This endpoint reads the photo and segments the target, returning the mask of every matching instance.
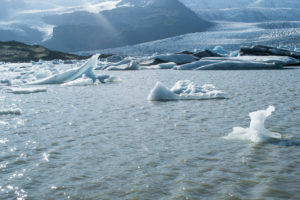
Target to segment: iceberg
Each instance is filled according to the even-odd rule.
[[[194,62],[198,60],[198,58],[192,55],[184,54],[167,54],[165,55],[158,55],[150,57],[150,59],[158,59],[163,61],[167,63],[170,62],[176,63],[178,65]]]
[[[159,82],[157,82],[155,86],[150,92],[148,96],[148,100],[153,101],[162,101],[183,100],[198,100],[219,99],[223,99],[227,98],[226,94],[223,92],[215,89],[215,86],[214,86],[210,84],[206,84],[201,87],[197,86],[194,85],[194,83],[188,80],[181,80],[176,83],[171,89],[169,89]]]
[[[222,62],[209,64],[198,68],[195,70],[252,70],[271,69],[282,69],[282,65],[273,63],[254,62],[250,62],[232,61],[224,61]]]
[[[171,69],[175,67],[176,65],[176,63],[171,62],[169,63],[164,63],[155,65],[145,66],[141,67],[141,69]]]
[[[225,50],[223,46],[216,46],[215,48],[211,50],[211,51],[215,53],[223,56],[226,56],[230,53],[226,50]]]
[[[216,63],[216,61],[212,60],[202,60],[201,58],[201,60],[194,62],[178,66],[176,66],[172,69],[179,70],[194,70],[202,66],[203,66]]]
[[[256,143],[260,143],[265,142],[271,139],[281,139],[281,135],[278,133],[272,132],[266,129],[264,124],[267,117],[268,117],[275,111],[275,107],[271,106],[267,107],[269,109],[256,111],[249,114],[251,120],[249,128],[247,128],[237,127],[233,128],[233,132],[229,133],[228,135],[223,138],[227,139],[231,139],[246,140]]]
[[[8,91],[9,93],[18,94],[25,94],[36,93],[45,92],[48,90],[45,88],[9,88]]]
[[[71,81],[67,82],[61,85],[64,86],[84,86],[93,85],[94,83],[94,81],[90,78],[85,77],[85,76],[84,74],[81,78]]]
[[[116,70],[137,70],[139,69],[139,65],[136,60],[130,60],[129,62],[125,60],[123,64],[122,60],[119,64],[115,64],[105,68],[105,70],[109,71]]]
[[[179,96],[170,90],[166,87],[160,82],[157,82],[153,89],[150,92],[148,96],[148,100],[151,101],[165,101],[178,100],[179,98]]]
[[[87,62],[80,67],[76,69],[74,69],[55,75],[33,82],[29,83],[30,85],[34,85],[53,84],[60,84],[75,80],[81,77],[82,77],[83,74],[95,81],[97,77],[95,75],[93,71],[93,67],[94,69],[97,65],[99,54],[95,54],[97,55],[92,56]]]
[[[210,57],[204,58],[198,61],[175,67],[174,69],[181,70],[243,70],[272,69],[282,69],[286,65],[295,64],[299,62],[297,59],[291,57],[283,56],[241,56],[237,57]]]

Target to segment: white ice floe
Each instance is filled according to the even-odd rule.
[[[79,78],[84,74],[88,77],[94,80],[96,80],[96,77],[93,71],[93,67],[94,69],[97,65],[99,54],[96,54],[91,58],[84,64],[80,67],[76,69],[74,69],[58,74],[48,77],[44,79],[40,80],[30,83],[32,85],[54,84],[60,84],[75,80]]]
[[[4,139],[0,139],[0,144],[5,144],[9,141],[5,138]],[[1,125],[1,124],[0,123],[0,125]]]
[[[172,62],[178,64],[182,64],[194,62],[198,60],[199,59],[193,56],[194,55],[180,54],[168,54],[164,55],[156,55],[149,58],[150,59],[159,59],[164,61],[165,62]]]
[[[93,85],[94,83],[93,79],[86,77],[83,75],[82,77],[72,81],[67,82],[61,85],[64,86],[84,86]]]
[[[153,65],[141,67],[141,69],[171,69],[175,67],[176,65],[176,63],[172,62],[168,63],[164,63],[156,65]]]
[[[286,65],[295,64],[299,63],[299,60],[296,59],[291,57],[285,56],[239,56],[237,57],[208,57],[203,59],[203,60],[207,60],[224,61],[236,61],[255,62],[259,62],[272,63]]]
[[[224,61],[222,62],[214,63],[202,66],[203,67],[196,68],[196,70],[251,70],[270,69],[281,69],[283,65],[279,64],[280,65],[273,63],[255,62],[236,61]]]
[[[14,109],[0,109],[0,115],[21,115],[22,112],[21,109],[16,108]]]
[[[188,80],[181,80],[176,83],[171,89],[169,89],[159,82],[157,82],[155,86],[151,91],[148,96],[148,100],[153,101],[161,101],[182,100],[197,100],[218,99],[222,99],[226,98],[226,94],[223,92],[215,89],[215,86],[214,86],[210,84],[206,84],[201,87],[197,86],[194,85],[194,83]]]
[[[9,93],[18,94],[26,94],[35,93],[46,92],[47,90],[47,88],[9,88],[8,91]]]
[[[239,56],[237,57],[210,57],[204,58],[198,61],[175,67],[174,69],[181,70],[239,70],[260,69],[281,69],[283,66],[288,65],[300,63],[297,59],[289,57],[283,56]]]
[[[228,135],[223,138],[227,139],[231,139],[246,140],[256,143],[258,143],[265,142],[271,139],[280,139],[281,137],[282,136],[278,133],[272,132],[266,129],[264,123],[267,117],[271,115],[275,110],[275,107],[269,105],[268,109],[264,110],[260,110],[255,112],[251,112],[249,115],[251,120],[250,125],[250,127],[248,128],[237,127],[233,128],[233,132],[229,133]]]
[[[139,69],[139,65],[137,61],[135,60],[130,60],[130,62],[126,62],[128,61],[126,59],[123,63],[122,60],[120,63],[114,64],[105,68],[105,70],[111,71],[116,70],[137,70]]]
[[[0,125],[9,125],[9,123],[4,121],[1,121],[0,119]]]

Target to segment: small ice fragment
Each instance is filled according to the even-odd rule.
[[[45,88],[9,88],[8,91],[9,93],[18,94],[25,94],[36,93],[45,92],[48,90]]]
[[[281,139],[281,135],[278,133],[272,132],[266,129],[264,125],[265,119],[269,116],[275,111],[275,107],[271,106],[267,108],[269,109],[256,111],[249,114],[251,120],[249,128],[235,127],[233,128],[233,132],[229,133],[228,135],[223,138],[227,139],[231,139],[248,140],[255,143],[259,143],[267,141],[271,139]]]
[[[42,156],[44,161],[49,162],[49,156],[51,156],[47,153],[43,153]]]

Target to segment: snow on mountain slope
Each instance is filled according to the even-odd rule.
[[[250,4],[254,3],[254,0],[200,0],[202,1],[196,0],[180,0],[180,1],[193,10],[197,11],[203,9],[215,9],[234,8],[245,8],[249,6]]]
[[[300,19],[300,1],[290,0],[241,0],[237,1],[227,0],[201,0],[201,2],[198,0],[179,0],[182,2],[188,7],[199,15],[203,18],[208,20],[217,21],[221,20],[226,21],[251,22],[273,21],[276,20],[296,21]]]
[[[257,0],[253,3],[249,4],[249,7],[253,7],[268,8],[300,8],[300,1],[296,0]]]
[[[222,46],[227,50],[234,51],[239,50],[240,46],[249,46],[258,44],[284,48],[287,48],[293,50],[300,46],[300,28],[272,29],[266,29],[258,27],[265,25],[260,23],[252,23],[226,22],[222,21],[217,23],[216,27],[208,31],[200,33],[193,33],[156,41],[144,43],[132,46],[127,46],[118,48],[106,49],[97,51],[83,52],[78,52],[78,54],[84,55],[93,53],[109,53],[125,55],[133,55],[138,56],[151,55],[157,53],[174,53],[186,50],[192,51],[195,49],[201,50],[202,49],[212,49],[217,46]]]
[[[300,8],[300,1],[294,0],[180,0],[180,1],[193,10],[197,11],[205,9],[223,9],[242,8],[248,8],[252,7],[259,8]]]

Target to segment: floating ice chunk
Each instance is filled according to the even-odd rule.
[[[269,116],[275,111],[275,107],[269,105],[268,109],[264,110],[260,110],[255,112],[251,112],[249,115],[251,120],[250,125],[250,127],[248,128],[237,127],[233,128],[233,132],[229,133],[228,135],[223,138],[227,139],[232,139],[247,140],[252,142],[257,143],[265,142],[271,139],[281,139],[281,135],[278,133],[272,132],[266,129],[264,125],[265,119]]]
[[[95,78],[101,82],[101,83],[105,83],[107,80],[111,78],[109,75],[100,75]]]
[[[106,68],[105,70],[110,70],[108,71],[117,70],[138,70],[139,68],[139,64],[136,62],[138,61],[132,60],[128,63],[127,63],[119,65],[113,65]]]
[[[0,139],[0,144],[5,144],[9,141],[5,138],[4,139]],[[1,126],[1,122],[0,120],[0,124]]]
[[[21,115],[22,112],[21,109],[15,108],[17,109],[5,109],[1,110],[0,108],[0,115]]]
[[[10,86],[12,84],[10,80],[8,79],[3,79],[5,80],[0,80],[0,84],[7,84],[5,85]]]
[[[223,61],[225,62],[214,63],[202,66],[196,69],[197,70],[251,70],[270,69],[282,69],[283,66],[280,64],[271,63],[257,62],[248,62],[242,61],[244,62],[238,61]]]
[[[239,53],[239,51],[232,51],[229,53],[229,57],[238,57]]]
[[[202,66],[208,65],[209,64],[213,64],[217,62],[213,60],[204,60],[200,59],[202,60],[198,61],[182,65],[178,66],[176,66],[172,69],[181,70],[194,70]]]
[[[1,121],[0,119],[0,125],[9,125],[9,123],[4,121]],[[0,141],[0,143],[1,143],[1,142]]]
[[[210,84],[206,84],[201,87],[197,86],[194,85],[194,83],[188,80],[183,80],[179,81],[170,89],[167,88],[162,84],[160,82],[156,83],[155,87],[153,88],[148,96],[148,100],[155,101],[181,100],[196,100],[217,99],[222,99],[227,98],[225,93],[221,91],[216,90],[214,86]]]
[[[184,64],[194,62],[198,60],[199,59],[192,55],[182,54],[168,54],[164,55],[156,55],[149,58],[152,59],[159,59],[164,61],[165,62],[173,62],[180,65],[180,64]]]
[[[179,96],[164,86],[161,82],[157,82],[155,86],[150,92],[148,96],[148,100],[151,101],[164,101],[177,100]]]
[[[93,85],[94,83],[94,81],[92,79],[88,78],[83,75],[81,78],[71,81],[67,82],[61,85],[64,86],[84,86]]]
[[[196,70],[194,69],[201,70],[239,70],[260,69],[279,69],[283,68],[283,66],[287,65],[296,64],[299,62],[297,59],[289,57],[283,56],[241,56],[237,57],[207,57],[195,62],[175,67],[174,69],[181,70]]]
[[[145,66],[141,68],[143,69],[171,69],[175,67],[176,65],[176,63],[172,62],[168,63],[164,63],[156,65]]]
[[[40,71],[35,75],[36,79],[42,79],[48,77],[50,77],[52,75],[51,71],[47,70],[42,70],[44,71]]]
[[[220,55],[221,55],[225,56],[229,54],[230,53],[226,50],[225,50],[223,46],[217,46],[212,50],[211,51]]]
[[[46,92],[47,90],[47,88],[9,88],[8,91],[9,93],[18,94],[26,94],[35,93]]]
[[[32,85],[52,84],[59,84],[75,80],[76,79],[82,77],[83,73],[84,74],[88,77],[94,80],[96,80],[96,77],[92,70],[97,66],[97,65],[99,54],[96,54],[91,58],[84,64],[80,67],[76,69],[74,69],[64,72],[60,74],[54,75],[47,78],[30,83]]]
[[[300,62],[296,59],[291,57],[285,56],[239,56],[237,57],[209,57],[202,59],[205,60],[223,61],[238,61],[243,62],[241,61],[250,62],[257,62],[274,63],[280,65],[285,65],[296,64]]]

